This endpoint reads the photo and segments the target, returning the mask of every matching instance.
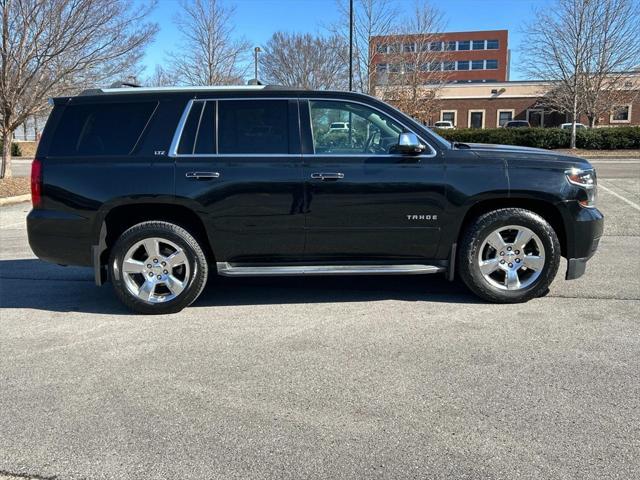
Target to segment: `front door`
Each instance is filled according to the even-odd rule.
[[[206,227],[217,262],[274,262],[297,258],[303,253],[304,239],[303,189],[297,100],[283,99],[220,99],[192,101],[180,138],[175,146],[176,166],[175,189],[176,199],[198,212],[206,221]]]
[[[360,103],[343,100],[301,100],[301,123],[303,131],[310,129],[312,144],[304,156],[303,174],[305,181],[306,237],[305,257],[310,261],[346,262],[351,261],[408,261],[412,259],[433,258],[439,241],[440,233],[439,222],[444,203],[444,166],[442,157],[429,147],[428,153],[420,155],[393,153],[400,133],[406,129],[397,121],[377,109]],[[334,128],[339,123],[342,128]]]
[[[483,128],[483,120],[484,112],[480,111],[474,111],[470,112],[470,119],[469,123],[470,128],[480,129]]]

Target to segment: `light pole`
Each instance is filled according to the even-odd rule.
[[[350,0],[349,15],[349,91],[353,91],[353,29],[354,23],[353,8],[353,0]]]
[[[254,65],[255,73],[254,78],[256,82],[257,84],[258,82],[258,55],[261,51],[260,47],[255,46],[254,51]]]

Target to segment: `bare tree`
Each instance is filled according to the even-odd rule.
[[[353,85],[355,90],[364,93],[372,93],[373,87],[373,78],[369,77],[373,70],[374,52],[369,49],[370,38],[374,36],[383,36],[398,32],[400,28],[400,11],[396,3],[388,0],[354,0],[353,73]],[[338,8],[341,14],[340,22],[328,28],[334,34],[342,37],[346,45],[349,39],[349,0],[337,0]],[[348,67],[348,49],[341,53],[341,59]]]
[[[179,51],[170,54],[171,71],[178,82],[188,85],[217,85],[242,83],[247,67],[242,67],[242,61],[249,50],[251,45],[245,40],[234,38],[234,8],[225,6],[218,0],[181,0],[181,12],[174,20],[181,33],[182,41]]]
[[[144,85],[152,87],[159,87],[170,86],[174,85],[178,82],[172,72],[164,68],[160,65],[156,65],[153,73],[144,80]]]
[[[375,93],[411,116],[424,122],[433,117],[439,109],[437,98],[440,90],[451,75],[447,63],[452,58],[438,34],[444,30],[445,22],[443,13],[425,0],[417,0],[398,32],[402,35],[393,37],[394,44],[385,46],[389,52],[385,57],[387,72],[375,77]]]
[[[544,103],[547,108],[571,115],[573,126],[571,134],[571,148],[575,148],[577,123],[581,114],[587,114],[592,127],[599,114],[610,109],[617,100],[615,90],[623,71],[631,68],[640,58],[640,50],[631,39],[640,36],[640,23],[637,5],[631,0],[557,0],[555,5],[536,11],[533,22],[526,27],[527,41],[524,48],[526,55],[525,68],[531,76],[553,82],[555,87],[545,95]]]
[[[30,116],[37,115],[46,110],[48,96],[75,93],[89,85],[110,81],[125,74],[136,72],[138,63],[144,53],[143,49],[153,37],[157,29],[156,25],[147,22],[145,18],[154,4],[137,5],[135,11],[130,2],[123,0],[1,0],[2,13],[0,83],[0,131],[3,144],[0,178],[11,176],[10,145],[13,132]]]
[[[260,64],[263,78],[268,82],[289,86],[297,86],[309,89],[345,89],[348,83],[347,74],[347,66],[342,59],[347,46],[341,37],[334,35],[326,37],[307,34],[290,34],[282,32],[276,32],[262,48],[263,52],[260,59]]]
[[[640,47],[629,39],[640,39],[640,4],[631,0],[603,0],[595,3],[596,12],[594,24],[590,26],[591,52],[584,65],[582,101],[584,105],[584,112],[592,128],[601,115],[610,113],[616,105],[625,102],[631,102],[640,95],[638,90],[630,91],[623,86],[629,71],[640,63]]]

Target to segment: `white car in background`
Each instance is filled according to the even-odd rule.
[[[560,125],[561,130],[562,129],[572,129],[572,123],[564,123]],[[589,128],[585,125],[581,123],[576,123],[576,129],[586,129]]]
[[[330,124],[329,132],[348,132],[349,128],[349,122],[334,122]]]
[[[451,121],[438,121],[434,123],[434,128],[443,129],[453,129],[455,128]]]

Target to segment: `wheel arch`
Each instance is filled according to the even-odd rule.
[[[104,280],[104,266],[107,264],[111,249],[121,234],[129,228],[141,222],[154,220],[170,222],[188,230],[200,243],[209,262],[216,262],[205,225],[201,217],[193,210],[186,206],[173,203],[147,203],[146,202],[114,206],[105,214],[101,224],[101,244],[99,254],[94,257],[94,269],[100,269],[100,277]],[[98,273],[95,280],[98,284],[98,277]]]
[[[488,212],[503,208],[522,208],[533,212],[539,215],[549,223],[556,233],[561,247],[561,254],[566,257],[567,247],[567,234],[563,218],[561,212],[555,204],[548,201],[535,198],[519,197],[510,197],[508,198],[499,198],[487,199],[476,202],[466,211],[459,228],[456,242],[460,243],[462,237],[469,224],[476,218]]]

